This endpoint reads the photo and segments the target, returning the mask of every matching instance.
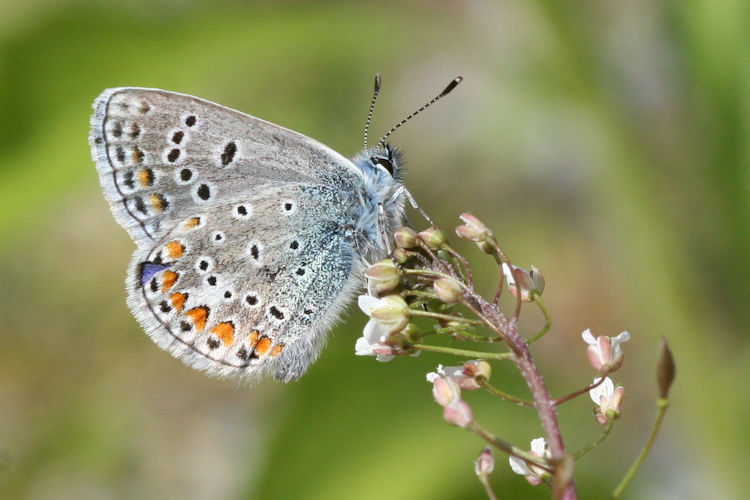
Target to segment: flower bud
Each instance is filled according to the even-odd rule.
[[[372,292],[379,295],[385,292],[395,289],[400,283],[401,273],[399,269],[391,259],[384,259],[370,266],[364,273],[368,280],[368,289]]]
[[[391,255],[394,261],[400,264],[405,264],[409,259],[409,254],[402,248],[396,248],[392,251]]]
[[[486,446],[482,451],[478,457],[475,462],[475,472],[477,476],[487,476],[493,471],[494,467],[494,458],[490,447]]]
[[[434,372],[427,373],[427,380],[433,384],[432,394],[437,403],[444,407],[452,405],[459,401],[461,392],[460,388],[454,379],[444,377]]]
[[[449,304],[461,302],[463,297],[461,285],[453,279],[447,278],[442,278],[437,280],[433,284],[433,290],[436,296],[443,302]]]
[[[582,333],[583,340],[589,345],[587,349],[587,354],[592,367],[603,374],[610,373],[618,369],[622,364],[624,358],[624,354],[620,344],[629,340],[631,335],[626,331],[621,332],[617,337],[608,337],[602,336],[595,338],[589,328]]]
[[[444,407],[444,411],[443,416],[446,421],[451,424],[466,429],[473,423],[473,414],[470,407],[465,401],[460,400],[452,405]]]
[[[398,329],[393,331],[399,331],[405,327],[410,318],[410,314],[408,304],[398,295],[389,295],[382,298],[380,304],[370,310],[370,317],[383,322],[391,322],[401,325]]]
[[[443,232],[435,227],[432,227],[420,232],[418,235],[420,238],[430,249],[435,250],[439,249],[446,241]]]
[[[489,238],[493,238],[493,233],[477,218],[473,214],[467,213],[462,213],[459,218],[466,224],[456,227],[456,234],[461,238],[478,243],[484,242]]]
[[[402,227],[394,232],[394,238],[395,244],[397,248],[407,249],[415,247],[417,243],[417,235],[415,231],[408,227]]]
[[[666,399],[670,388],[675,378],[676,372],[676,368],[673,356],[666,340],[663,336],[661,342],[661,348],[657,368],[657,381],[660,397]]]

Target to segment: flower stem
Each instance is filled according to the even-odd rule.
[[[521,399],[501,391],[488,383],[486,379],[482,378],[478,378],[477,380],[480,386],[481,386],[493,395],[497,396],[502,399],[518,404],[520,406],[529,407],[533,408],[534,404],[530,401]]]
[[[662,423],[666,410],[669,406],[669,402],[667,398],[657,398],[657,410],[654,423],[647,441],[637,458],[613,492],[611,498],[615,499],[619,498],[625,488],[642,464],[653,445],[654,441]]]
[[[479,359],[480,358],[500,360],[506,360],[511,358],[511,353],[499,353],[476,351],[467,350],[448,347],[423,344],[412,344],[410,347],[423,351],[434,352]]]
[[[600,444],[608,435],[613,427],[614,423],[614,419],[612,417],[606,425],[604,430],[602,432],[593,442],[577,451],[573,453],[573,458],[577,460],[586,454]]]
[[[485,474],[478,476],[479,481],[483,486],[487,495],[489,500],[498,500],[490,484],[488,476]]]
[[[531,344],[535,342],[545,335],[550,329],[551,325],[551,317],[548,311],[544,305],[540,300],[539,294],[532,292],[532,296],[533,300],[542,312],[545,318],[545,324],[542,329],[527,340],[527,344]]]
[[[555,406],[559,405],[578,396],[595,388],[602,384],[606,380],[606,373],[599,378],[598,382],[593,383],[585,387],[567,395],[557,398],[552,401]]]
[[[427,317],[440,320],[444,320],[454,322],[460,322],[468,325],[477,326],[484,326],[485,324],[482,320],[474,320],[457,316],[428,311],[425,311],[416,309],[412,309],[409,311],[412,316],[418,316]]]

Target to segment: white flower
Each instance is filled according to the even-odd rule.
[[[537,485],[542,482],[542,477],[548,473],[543,469],[534,465],[530,465],[524,460],[514,456],[510,456],[509,461],[511,468],[516,474],[523,475],[530,484]],[[543,459],[549,459],[551,455],[547,448],[547,444],[545,438],[537,438],[531,441],[531,454],[535,455]]]
[[[587,353],[590,362],[593,367],[602,374],[612,372],[620,367],[624,358],[624,354],[620,345],[630,339],[630,334],[625,330],[615,337],[608,337],[602,336],[595,338],[590,329],[586,329],[582,334],[582,339],[588,344]]]
[[[503,262],[502,268],[508,287],[509,293],[516,298],[520,289],[520,301],[529,302],[533,300],[532,295],[532,291],[540,296],[544,289],[545,281],[543,276],[538,269],[532,266],[531,272],[516,266],[512,267]],[[517,287],[516,285],[516,277],[520,279]]]
[[[395,356],[391,347],[383,345],[377,342],[372,344],[366,337],[359,337],[355,344],[355,355],[360,356],[376,356],[377,361],[384,362],[392,360]]]
[[[361,310],[371,318],[364,328],[363,336],[372,344],[379,342],[389,335],[397,332],[401,330],[408,324],[409,318],[409,308],[405,301],[398,295],[390,295],[383,298],[378,298],[368,295],[360,295],[358,299],[358,304]]]
[[[612,416],[607,414],[610,409],[614,414],[614,418],[618,418],[620,413],[625,390],[622,386],[615,387],[613,381],[607,376],[603,382],[589,391],[589,394],[593,402],[598,405],[595,411],[595,417],[598,422],[603,425],[607,424]],[[595,378],[594,384],[599,382],[602,378]]]

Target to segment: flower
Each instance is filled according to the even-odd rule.
[[[399,285],[401,277],[401,273],[395,263],[390,259],[384,259],[370,266],[364,273],[368,280],[368,291],[373,294],[381,294],[393,290]]]
[[[530,271],[503,263],[502,268],[510,292],[513,297],[517,298],[520,290],[520,300],[524,302],[529,302],[533,301],[532,292],[541,296],[545,286],[545,281],[543,276],[539,270],[533,266]],[[518,287],[516,284],[516,279],[518,279]]]
[[[382,298],[378,298],[368,295],[361,295],[358,299],[358,304],[361,310],[371,317],[364,329],[363,336],[373,343],[379,341],[383,338],[400,331],[408,324],[410,317],[408,305],[399,295],[389,295]]]
[[[598,405],[595,409],[595,418],[600,424],[605,425],[612,419],[619,418],[620,413],[625,390],[622,386],[615,387],[613,381],[607,376],[603,382],[589,391],[589,394],[594,403]],[[594,384],[599,382],[602,378],[595,378]]]
[[[399,353],[396,348],[385,344],[385,340],[391,335],[404,329],[409,322],[409,309],[405,301],[397,295],[390,295],[383,298],[378,298],[368,295],[361,295],[358,299],[358,305],[370,318],[363,331],[363,336],[357,339],[355,346],[355,355],[364,356],[377,356],[377,360],[383,362],[389,361]]]
[[[612,372],[619,368],[623,362],[624,354],[619,344],[630,340],[630,334],[625,330],[615,337],[608,337],[602,336],[595,338],[589,328],[582,333],[583,340],[588,344],[587,352],[589,360],[592,366],[601,373],[604,374]]]
[[[371,343],[365,336],[358,338],[355,344],[355,355],[360,356],[376,356],[376,359],[381,362],[386,362],[392,360],[396,355],[393,347],[383,345],[378,342]]]
[[[526,479],[530,484],[535,485],[541,484],[544,476],[549,474],[547,471],[533,464],[530,464],[524,460],[514,456],[509,457],[510,468],[517,474],[524,475]],[[537,438],[532,440],[530,445],[531,449],[531,454],[539,457],[545,460],[550,458],[551,454],[547,448],[547,444],[545,438]]]
[[[482,451],[474,463],[475,465],[475,472],[477,476],[487,476],[493,471],[494,467],[494,458],[490,447],[486,446]]]
[[[478,243],[484,242],[489,238],[493,237],[493,233],[485,226],[486,225],[471,213],[462,213],[459,218],[466,224],[456,227],[456,233],[459,237]]]

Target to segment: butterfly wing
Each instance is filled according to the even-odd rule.
[[[318,355],[324,343],[326,333],[357,287],[359,258],[354,252],[353,233],[340,223],[352,216],[341,212],[346,203],[325,206],[339,206],[337,211],[320,208],[324,196],[337,197],[340,193],[307,184],[285,185],[261,190],[251,196],[234,199],[232,203],[198,212],[178,224],[151,248],[138,249],[134,254],[128,274],[128,303],[139,322],[158,345],[192,366],[220,376],[251,376],[269,372],[284,381],[299,378]],[[295,203],[292,210],[287,209],[288,203]]]
[[[118,221],[138,244],[131,261],[126,282],[129,307],[145,330],[158,345],[190,365],[215,375],[246,377],[269,372],[283,381],[300,377],[322,349],[325,334],[357,287],[360,258],[355,249],[356,224],[364,209],[360,199],[361,174],[351,162],[316,141],[295,132],[197,98],[158,90],[128,88],[107,90],[95,100],[90,142],[105,195]]]
[[[327,184],[342,181],[350,185],[361,182],[361,173],[348,159],[309,137],[262,120],[192,96],[154,89],[132,88],[107,89],[94,101],[89,141],[105,196],[117,220],[139,246],[151,244],[162,230],[169,229],[169,221],[185,219],[194,206],[212,206],[241,191],[252,190],[260,186],[292,181]]]

